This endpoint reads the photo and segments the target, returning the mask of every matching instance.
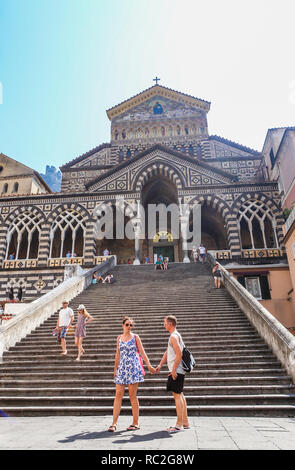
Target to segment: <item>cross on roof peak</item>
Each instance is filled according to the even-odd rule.
[[[158,83],[159,80],[160,82],[160,77],[159,79],[157,76],[152,80],[156,82],[156,86]]]

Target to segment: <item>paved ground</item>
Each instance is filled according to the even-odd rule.
[[[131,423],[130,417],[121,415],[117,432],[113,434],[105,431],[111,423],[111,416],[99,417],[78,417],[40,417],[0,418],[0,450],[128,450],[255,450],[295,450],[295,418],[278,418],[196,417],[190,418],[191,429],[170,436],[165,430],[168,426],[175,424],[173,417],[141,417],[141,429],[135,432],[126,431],[126,427]]]

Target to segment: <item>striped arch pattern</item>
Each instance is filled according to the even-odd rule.
[[[139,192],[150,178],[154,176],[162,176],[166,177],[173,182],[178,190],[182,189],[185,185],[185,182],[182,182],[180,177],[174,168],[164,163],[159,162],[155,162],[140,172],[140,176],[135,179],[134,184],[134,191]]]
[[[0,262],[4,259],[6,250],[6,241],[7,227],[5,226],[1,216],[0,217]]]
[[[281,208],[277,205],[275,201],[271,199],[267,196],[262,193],[256,193],[252,194],[248,193],[244,194],[237,199],[232,209],[237,219],[239,218],[239,211],[246,201],[252,200],[253,201],[260,201],[264,203],[267,208],[271,211],[271,213],[275,219],[276,223],[276,233],[279,246],[282,247],[283,239],[284,237],[283,226],[285,222],[282,212]]]
[[[43,226],[43,228],[40,239],[40,243],[38,263],[39,266],[46,266],[49,255],[50,249],[50,230],[52,225],[57,217],[64,212],[73,210],[79,212],[85,221],[86,226],[85,245],[85,250],[86,252],[87,234],[87,224],[90,218],[88,211],[82,206],[79,204],[69,203],[67,204],[62,204],[54,209],[48,216],[46,221]]]
[[[217,211],[225,221],[227,229],[227,234],[228,244],[231,251],[232,256],[241,256],[241,246],[239,233],[237,223],[237,218],[232,213],[228,205],[220,198],[214,195],[209,195],[207,196],[198,196],[193,199],[190,204],[197,201],[203,205],[206,205],[211,207]]]
[[[0,261],[4,260],[6,254],[7,244],[7,236],[9,228],[17,218],[23,214],[28,212],[32,218],[32,219],[36,219],[38,216],[40,220],[40,232],[41,234],[44,225],[45,217],[42,211],[38,207],[34,206],[23,206],[17,208],[9,214],[5,221],[6,222],[2,222],[0,232]],[[41,235],[39,241],[39,251],[40,249],[40,241]]]

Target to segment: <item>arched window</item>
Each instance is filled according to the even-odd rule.
[[[239,218],[238,218],[242,248],[247,249],[274,248],[278,246],[276,231],[276,222],[269,208],[262,201],[248,200],[242,206],[239,211]]]
[[[185,130],[185,134],[188,135],[189,134],[189,130],[187,124],[184,129]]]
[[[8,185],[6,182],[3,186],[2,191],[2,193],[7,193],[8,191]]]
[[[124,129],[122,132],[122,139],[126,139],[126,132]]]
[[[24,212],[16,217],[8,230],[7,237],[7,246],[6,259],[9,259],[12,254],[14,259],[35,259],[38,257],[39,239],[42,219],[40,214],[36,214],[29,212]]]
[[[82,257],[84,254],[84,245],[86,226],[83,216],[74,209],[70,209],[63,212],[57,216],[51,228],[50,235],[51,244],[50,249],[50,258],[59,258],[72,256]]]
[[[165,136],[165,127],[162,126],[161,129],[161,135],[164,136]]]
[[[169,126],[169,130],[168,133],[169,131],[169,136],[173,136],[173,130],[172,126]]]
[[[19,184],[18,182],[15,182],[13,186],[12,193],[17,193],[18,192]]]
[[[128,149],[126,154],[126,158],[130,158],[131,156],[131,151],[132,150]]]
[[[118,135],[119,135],[117,130],[116,129],[114,136],[115,134],[115,140],[118,140]]]
[[[181,135],[179,134],[181,133],[180,126],[177,126],[177,135]]]

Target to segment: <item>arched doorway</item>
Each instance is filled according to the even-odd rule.
[[[178,195],[176,186],[167,176],[159,175],[153,175],[145,183],[142,189],[141,199],[144,210],[145,218],[145,240],[142,240],[140,252],[141,259],[144,260],[147,255],[153,263],[155,258],[161,255],[168,258],[170,262],[179,261],[179,236],[176,237],[174,228],[176,223],[169,208],[172,203],[176,207],[178,203]]]

